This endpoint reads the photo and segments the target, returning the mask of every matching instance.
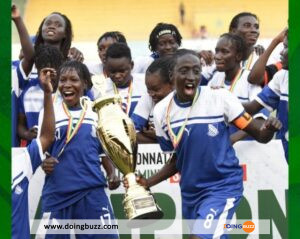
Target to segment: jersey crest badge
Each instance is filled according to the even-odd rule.
[[[23,190],[18,184],[15,189],[15,194],[19,195],[22,194]]]
[[[212,124],[208,124],[208,130],[207,135],[213,137],[217,136],[219,133],[218,129]]]

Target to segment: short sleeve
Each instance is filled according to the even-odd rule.
[[[44,159],[41,143],[39,139],[38,138],[33,140],[32,141],[27,147],[28,152],[30,157],[32,168],[33,174],[35,171],[40,165]]]
[[[29,79],[29,76],[26,76],[26,75],[22,67],[22,62],[21,60],[16,69],[18,81],[18,85],[21,90],[24,89],[25,86]]]
[[[223,100],[224,104],[224,114],[229,123],[230,122],[231,122],[241,115],[244,111],[244,109],[241,103],[237,97],[227,90],[225,89],[219,89],[222,95]]]
[[[256,100],[262,105],[270,111],[272,111],[278,107],[280,99],[280,89],[279,78],[275,75],[273,80],[266,86],[263,89],[257,96],[255,99]]]
[[[163,112],[159,110],[160,108],[155,107],[154,110],[154,123],[157,139],[162,150],[162,151],[167,152],[173,152],[174,150],[174,148],[171,141],[169,137],[163,129],[162,118]]]
[[[135,125],[137,132],[141,131],[143,128],[147,126],[149,119],[153,106],[153,102],[151,97],[147,94],[142,96],[134,110],[133,114],[131,117]]]

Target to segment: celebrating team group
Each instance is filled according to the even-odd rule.
[[[30,239],[28,208],[28,187],[30,179],[40,165],[46,174],[42,195],[41,219],[105,219],[108,215],[111,220],[116,219],[105,188],[112,190],[119,186],[121,180],[116,176],[114,166],[104,152],[96,132],[98,116],[89,106],[83,107],[80,99],[84,96],[94,100],[106,94],[118,94],[122,100],[121,109],[133,120],[136,130],[138,144],[159,143],[162,151],[173,153],[168,163],[157,173],[149,178],[137,176],[136,181],[147,189],[179,172],[182,203],[182,214],[185,219],[204,220],[214,211],[214,220],[231,220],[243,194],[243,172],[233,148],[235,142],[243,140],[254,140],[265,144],[275,137],[281,140],[285,155],[284,159],[288,164],[288,29],[283,29],[270,43],[266,49],[256,44],[260,33],[258,16],[249,12],[242,12],[233,17],[229,25],[229,31],[219,36],[214,53],[208,50],[197,51],[181,48],[182,37],[176,26],[170,23],[158,23],[151,32],[149,38],[149,48],[153,54],[133,59],[125,36],[119,31],[104,32],[97,41],[99,62],[89,63],[84,62],[84,49],[72,48],[72,22],[62,13],[54,12],[43,19],[34,38],[29,36],[17,6],[11,8],[13,21],[18,31],[22,48],[18,60],[12,63],[13,147],[24,147],[22,153],[12,159],[12,238]],[[190,238],[227,238],[220,223],[215,227],[211,235],[199,232],[197,223],[190,227]],[[105,235],[77,234],[76,239],[119,238],[118,232]],[[70,235],[36,235],[36,238],[58,239],[70,239]],[[280,43],[282,48],[280,55],[272,62],[270,57],[273,51]],[[276,117],[269,116],[272,111],[276,111]],[[101,169],[101,164],[106,171],[105,176]],[[101,92],[96,84],[102,84]],[[129,187],[126,180],[124,186]]]

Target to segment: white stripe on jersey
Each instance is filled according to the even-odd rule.
[[[190,113],[189,118],[193,120],[188,120],[188,124],[206,123],[208,124],[211,122],[220,122],[224,121],[229,122],[233,121],[237,117],[245,110],[237,98],[232,93],[225,89],[212,89],[209,87],[200,87],[200,94],[198,99],[195,103]],[[163,128],[167,124],[166,120],[166,116],[167,108],[171,99],[173,100],[174,92],[171,92],[170,94],[157,104],[154,108],[154,119],[156,134],[159,137],[164,137],[167,141],[169,139],[165,132],[164,133]],[[176,127],[182,125],[183,121],[187,115],[189,111],[190,107],[180,107],[175,102],[172,106],[170,114],[170,118],[173,123],[172,128],[175,122]]]
[[[238,97],[242,102],[247,101],[254,99],[256,95],[260,92],[262,88],[260,86],[256,85],[250,84],[247,79],[249,74],[250,74],[250,71],[244,70],[243,73],[238,81],[237,81],[232,93]],[[229,90],[231,86],[227,84],[225,84],[225,76],[224,72],[216,72],[213,76],[213,77],[208,84],[209,86],[222,87],[227,88],[225,89]]]
[[[94,125],[96,128],[97,126],[97,124],[94,119],[87,119],[85,118],[82,122],[83,124],[87,124]],[[69,123],[68,119],[65,119],[65,120],[58,122],[56,122],[56,126],[54,127],[58,128],[62,126],[68,125],[68,121]],[[78,122],[79,118],[75,118],[75,120],[73,117],[73,124],[76,124]]]
[[[25,113],[30,112],[39,112],[42,110],[43,106],[43,101],[44,93],[43,91],[38,84],[34,86],[32,86],[24,93],[24,97],[23,101]]]
[[[34,155],[30,155],[28,151],[28,147],[16,148],[12,148],[12,188],[13,188],[17,185],[27,176],[28,180],[32,177],[33,173],[32,164],[32,160],[36,160],[36,158],[30,158],[36,156]],[[39,139],[37,138],[35,141],[37,145],[39,153],[39,159],[44,160],[42,149],[42,147]]]
[[[268,85],[270,89],[274,92],[279,96],[280,96],[280,99],[289,101],[288,100],[289,91],[288,86],[288,79],[289,73],[288,75],[288,70],[283,69],[279,71],[273,76],[273,78]]]
[[[215,238],[219,237],[224,234],[224,226],[226,223],[227,218],[229,210],[235,206],[234,204],[235,198],[227,198],[226,203],[226,204],[223,211],[219,217],[217,226],[214,233],[213,238]]]
[[[187,123],[186,125],[198,124],[205,123],[203,124],[214,123],[221,122],[225,120],[223,116],[218,116],[220,117],[204,118],[200,119],[198,118],[194,119],[190,117],[187,121]],[[183,123],[185,119],[184,118],[179,122],[171,123],[171,127],[174,128],[180,127]],[[163,128],[166,129],[167,127],[167,125],[163,125]]]

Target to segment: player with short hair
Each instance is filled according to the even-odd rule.
[[[105,78],[106,77],[106,73],[104,73],[104,67],[106,51],[107,51],[108,47],[114,43],[118,42],[122,43],[127,44],[126,38],[125,37],[121,32],[117,31],[109,31],[111,32],[106,32],[100,36],[97,42],[98,55],[101,61],[102,62],[94,63],[86,63],[87,66],[89,70],[92,75],[100,75],[104,74]]]
[[[52,157],[56,158],[58,162],[55,166],[53,172],[46,176],[45,182],[42,193],[42,205],[43,219],[99,219],[111,224],[114,219],[114,214],[105,190],[106,184],[106,180],[100,169],[101,163],[98,156],[103,153],[101,145],[96,133],[97,121],[97,115],[88,104],[81,106],[80,99],[89,88],[90,76],[88,69],[85,65],[77,61],[67,61],[61,67],[59,73],[59,79],[58,88],[64,101],[55,104],[54,108],[56,123],[56,127],[55,140],[49,151]],[[117,233],[109,235],[105,234],[97,235],[77,234],[76,238],[82,239],[89,238],[118,238]],[[56,238],[70,239],[70,235],[55,235],[47,234],[45,239]]]
[[[145,81],[147,89],[147,93],[141,97],[133,113],[132,118],[134,122],[137,133],[137,141],[140,143],[157,143],[154,129],[153,116],[153,112],[154,106],[166,96],[173,90],[173,85],[169,75],[170,66],[172,61],[172,56],[166,56],[157,59],[151,63],[146,72]]]
[[[242,63],[242,67],[247,70],[251,70],[261,54],[265,51],[263,50],[259,50],[260,46],[255,46],[256,43],[260,34],[260,28],[258,16],[254,14],[249,12],[241,12],[233,17],[230,23],[229,30],[230,33],[235,34],[243,38],[246,43],[247,48],[246,59]],[[282,68],[281,62],[276,62],[272,61],[268,67],[265,70],[263,81],[258,83],[258,85],[266,85],[270,80],[274,74]],[[257,83],[254,81],[250,81],[250,83]],[[273,70],[270,73],[270,67]]]
[[[183,215],[185,219],[195,219],[195,225],[191,227],[191,238],[214,238],[220,236],[227,238],[223,231],[223,226],[226,221],[231,219],[243,193],[243,172],[230,141],[227,124],[231,123],[244,130],[260,142],[268,142],[281,126],[280,121],[270,117],[261,128],[251,116],[247,114],[238,99],[226,89],[212,89],[208,87],[199,87],[201,64],[197,54],[193,51],[182,49],[175,54],[174,66],[170,73],[176,89],[156,105],[154,109],[154,122],[156,132],[162,151],[175,152],[169,163],[164,166],[158,173],[146,180],[141,177],[137,178],[138,182],[146,187],[152,186],[174,175],[178,170],[181,174],[180,186],[181,190]],[[197,227],[200,220],[214,220],[218,220],[218,225],[212,225],[213,234],[206,234]]]
[[[138,102],[142,95],[146,94],[147,89],[145,85],[144,74],[132,74],[131,72],[134,64],[132,60],[130,48],[126,44],[122,43],[113,43],[108,49],[106,53],[106,71],[109,78],[107,82],[107,93],[114,94],[119,94],[122,99],[122,109],[130,118]]]
[[[208,85],[214,87],[223,87],[231,92],[239,98],[240,102],[249,102],[261,91],[261,87],[257,85],[253,85],[247,82],[248,76],[250,71],[246,69],[241,67],[241,61],[247,58],[246,49],[246,45],[243,39],[237,35],[229,33],[226,33],[221,35],[217,43],[215,51],[215,61],[217,72],[213,76],[213,78],[209,81]],[[248,136],[245,132],[240,130],[234,126],[229,126],[230,128],[232,142],[234,143],[237,141],[244,139],[254,139],[252,138],[245,138]],[[269,111],[264,110],[254,116],[262,123],[269,115]]]

